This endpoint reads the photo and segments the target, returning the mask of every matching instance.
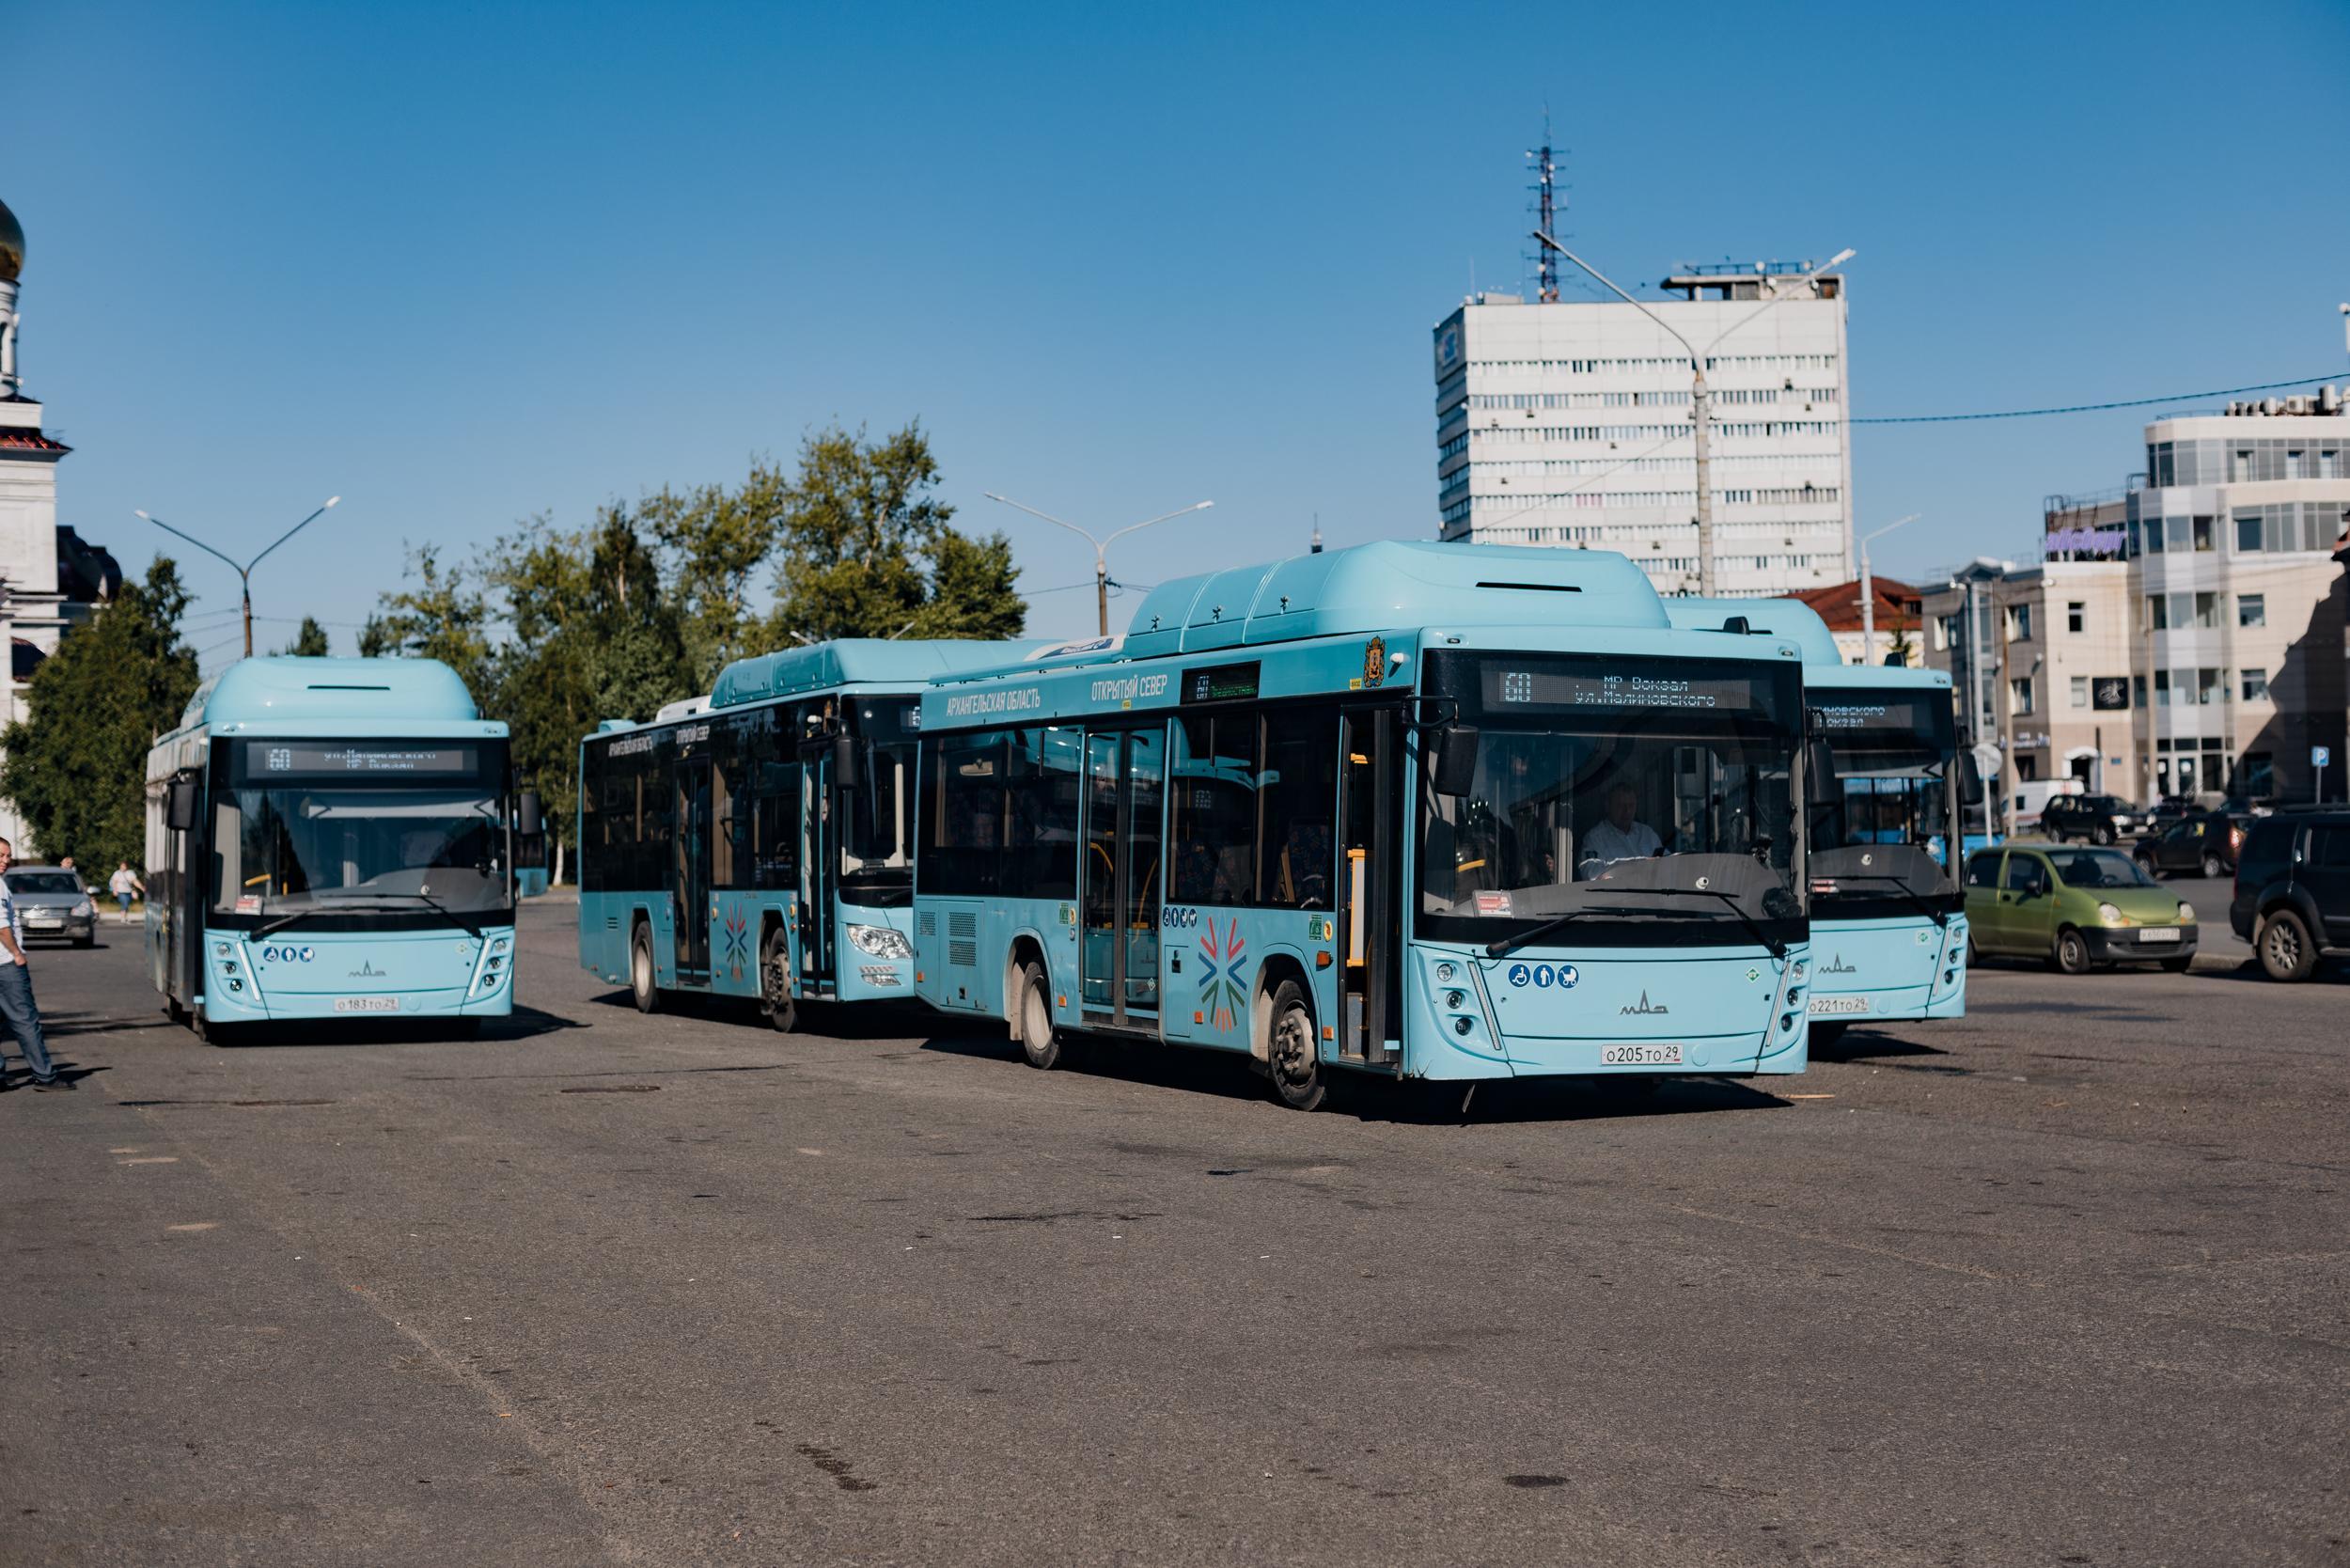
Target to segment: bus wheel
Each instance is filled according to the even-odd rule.
[[[631,949],[631,984],[634,1002],[640,1013],[650,1014],[659,1011],[660,1001],[649,926],[641,923],[635,928]]]
[[[237,1043],[237,1032],[229,1027],[210,1020],[204,1009],[199,1007],[192,1011],[192,1029],[199,1041],[216,1047],[227,1047]]]
[[[1061,1064],[1064,1053],[1062,1040],[1052,1023],[1048,980],[1042,965],[1031,964],[1023,966],[1021,981],[1020,1042],[1025,1060],[1038,1070],[1050,1070]]]
[[[1276,990],[1271,1006],[1267,1062],[1275,1092],[1284,1105],[1301,1111],[1318,1110],[1327,1096],[1327,1084],[1319,1071],[1313,1018],[1305,993],[1295,980],[1284,980]]]
[[[1815,1021],[1809,1024],[1809,1045],[1812,1048],[1831,1047],[1840,1041],[1849,1027],[1848,1021],[1836,1021],[1821,1022]]]
[[[796,1006],[792,994],[788,937],[779,926],[769,935],[761,961],[761,1006],[774,1028],[782,1032],[791,1032],[796,1025]]]

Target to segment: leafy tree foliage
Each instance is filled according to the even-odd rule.
[[[427,544],[410,549],[407,572],[416,585],[381,595],[379,612],[369,617],[359,636],[362,656],[403,656],[436,659],[453,667],[480,703],[490,692],[490,608],[482,592],[469,582],[464,568],[442,566],[437,546]]]
[[[298,656],[320,657],[327,656],[331,651],[328,635],[314,618],[306,616],[303,619],[294,640],[281,651],[284,654]]]
[[[88,622],[68,628],[55,651],[37,668],[26,694],[26,718],[0,733],[8,756],[0,768],[0,792],[13,800],[32,830],[33,845],[16,845],[20,856],[73,855],[86,866],[107,869],[119,860],[144,861],[144,761],[154,738],[176,726],[198,682],[196,659],[179,633],[188,596],[171,558],[157,557],[139,584],[126,583],[111,604],[99,608]]]

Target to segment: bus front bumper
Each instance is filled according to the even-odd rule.
[[[489,927],[478,939],[462,932],[313,933],[303,939],[252,941],[241,931],[209,931],[204,933],[204,989],[196,1000],[213,1022],[235,1023],[280,1019],[503,1016],[512,1012],[516,936],[511,927]]]

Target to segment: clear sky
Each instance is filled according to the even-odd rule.
[[[1010,532],[1032,591],[1090,582],[1091,556],[1075,539],[981,498],[988,489],[1106,529],[1209,496],[1218,507],[1122,541],[1112,571],[1134,583],[1304,548],[1314,513],[1333,545],[1435,530],[1429,330],[1471,286],[1515,288],[1526,275],[1524,161],[1548,102],[1565,159],[1570,242],[1627,283],[1692,260],[1821,258],[1849,244],[1854,414],[1955,412],[2180,393],[2350,370],[2337,303],[2350,299],[2350,8],[2333,0],[2244,4],[1001,7],[904,2],[888,6],[18,6],[0,12],[0,192],[28,230],[24,371],[68,443],[59,516],[140,571],[163,537],[131,515],[139,507],[246,554],[336,492],[345,503],[262,568],[257,613],[355,624],[400,572],[403,540],[466,549],[538,510],[576,525],[603,498],[739,476],[755,452],[787,458],[815,424],[926,425],[964,525]],[[1925,513],[1876,553],[1894,573],[2029,547],[2044,494],[2107,488],[2140,465],[2139,413],[1856,432],[1859,525]],[[1089,591],[1036,596],[1032,631],[1089,631]],[[192,557],[204,611],[234,607],[233,575]]]

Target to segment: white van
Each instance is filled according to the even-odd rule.
[[[2087,792],[2087,785],[2082,779],[2069,776],[2056,779],[2018,781],[2012,789],[2010,831],[2019,832],[2036,828],[2046,802],[2053,795],[2079,795]]]

